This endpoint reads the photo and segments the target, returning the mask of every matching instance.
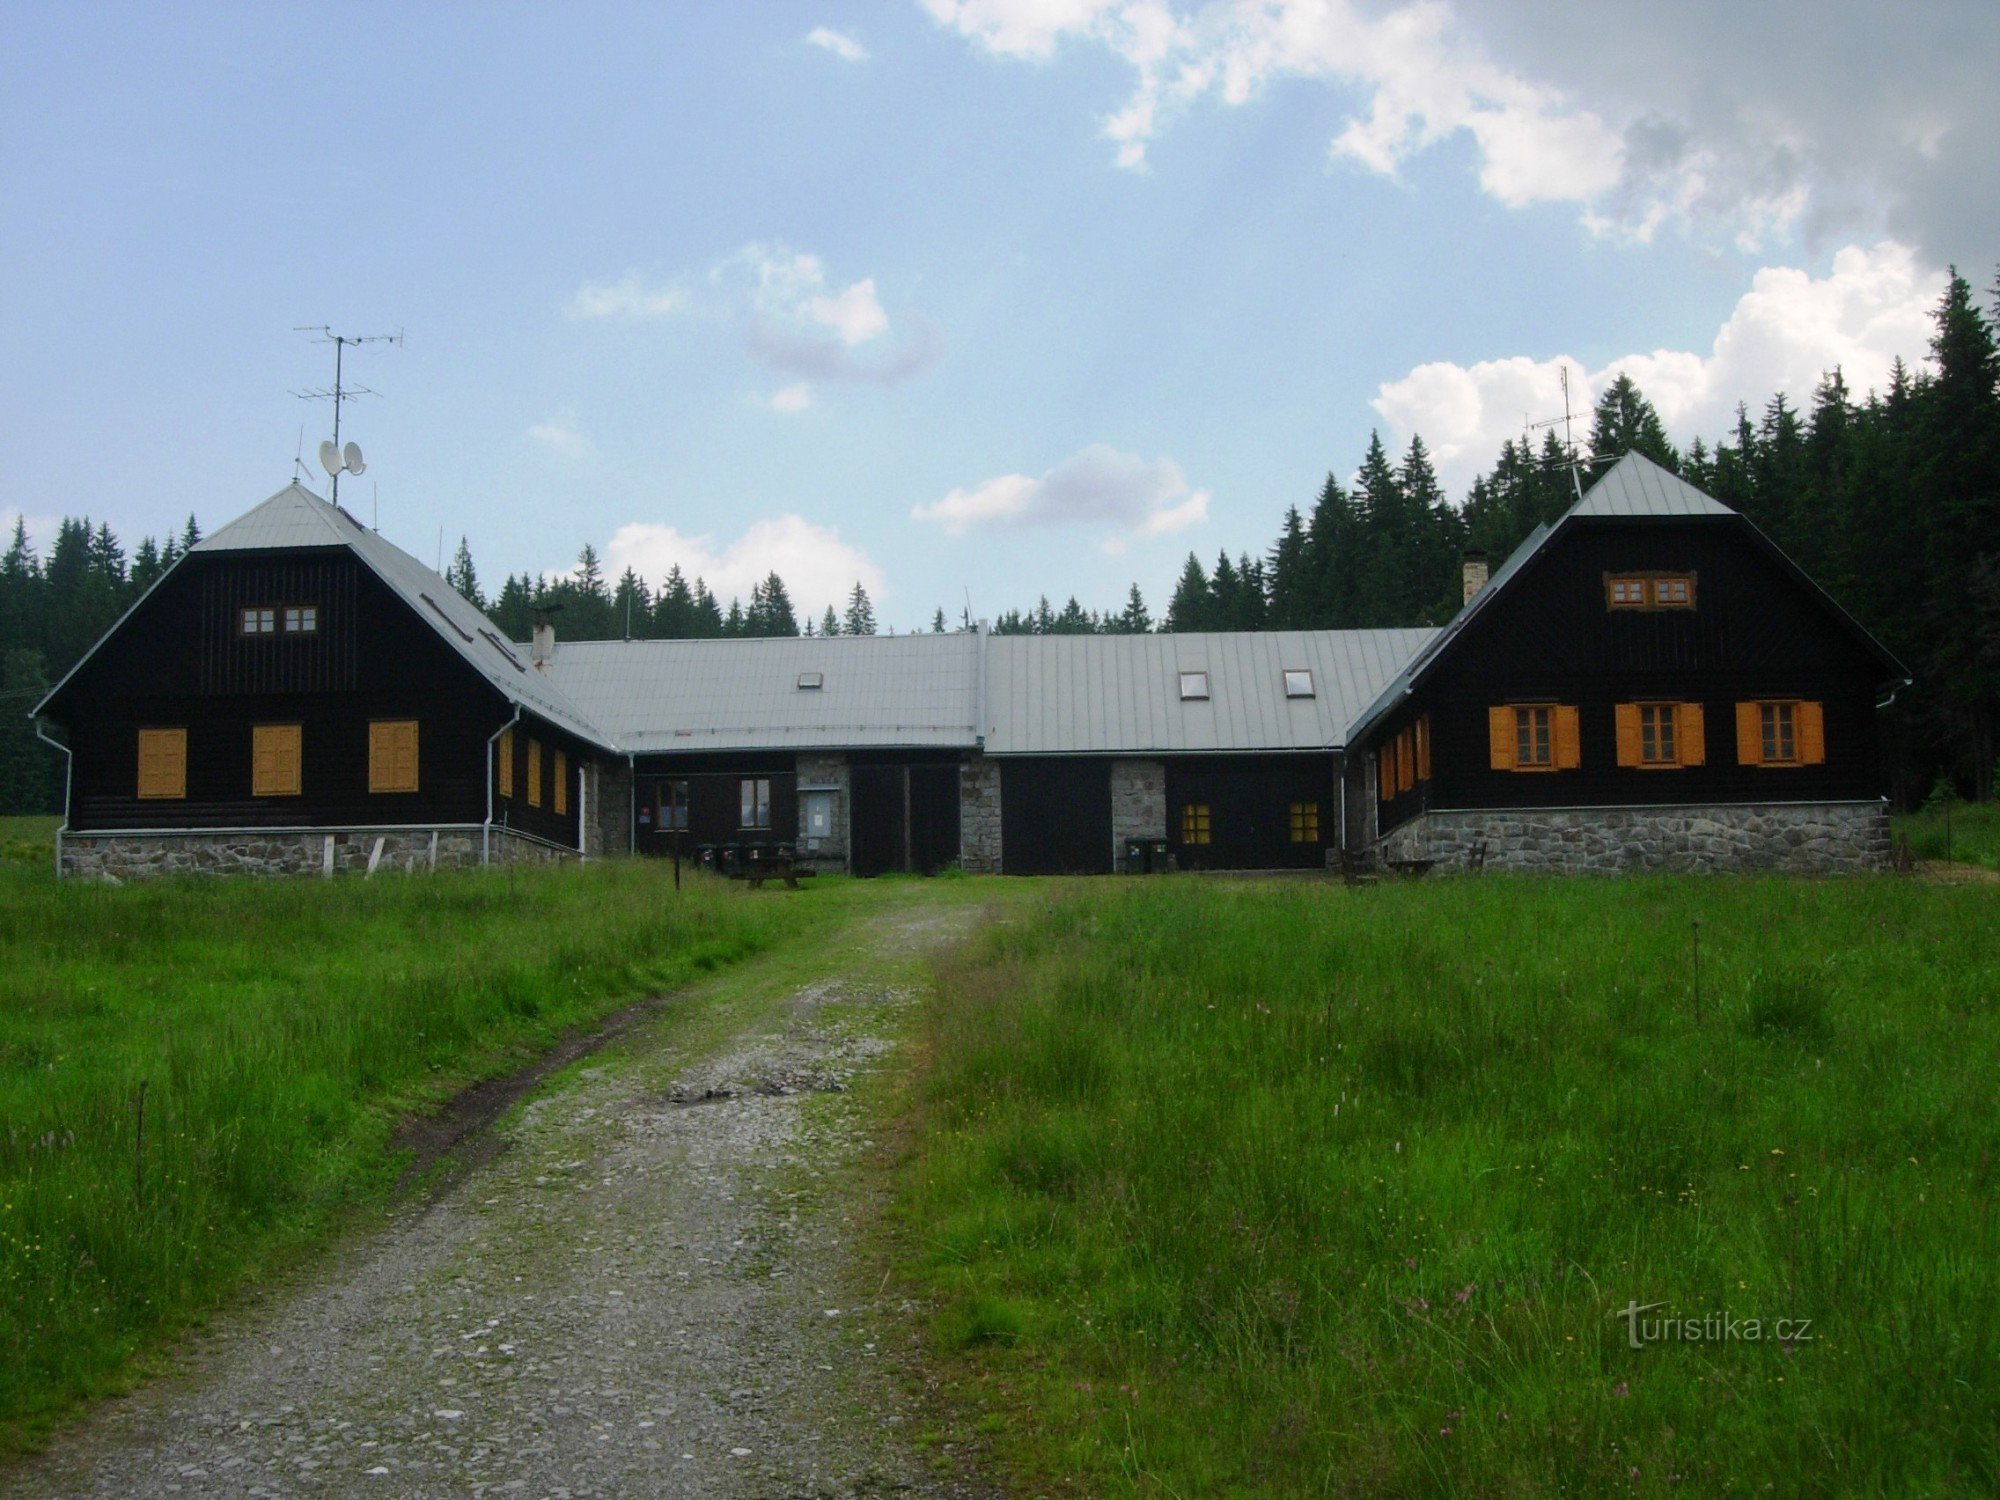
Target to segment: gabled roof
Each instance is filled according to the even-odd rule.
[[[1426,628],[1163,634],[1108,636],[999,636],[989,639],[985,750],[991,754],[1167,753],[1325,750],[1344,744],[1346,726],[1435,630]],[[1182,701],[1178,674],[1188,670],[1208,673],[1207,700]],[[1311,697],[1288,697],[1284,677],[1286,670],[1311,672]]]
[[[1750,521],[1638,452],[1623,455],[1552,525],[1538,526],[1451,621],[1395,676],[1347,731],[1346,742],[1352,745],[1413,691],[1475,620],[1511,587],[1522,571],[1560,535],[1577,524],[1603,520],[1698,520],[1739,525],[1782,567],[1811,591],[1847,630],[1895,676],[1909,680],[1902,664]]]
[[[548,668],[552,681],[625,751],[644,754],[668,751],[930,747],[976,746],[979,637],[971,634],[918,634],[906,636],[559,642]],[[806,674],[817,674],[821,685],[802,689],[798,682]]]
[[[469,603],[438,574],[296,482],[195,545],[188,555],[220,552],[346,548],[351,551],[428,626],[503,697],[580,738],[608,749],[619,748],[513,647],[486,616]],[[38,715],[144,601],[143,597],[82,658],[33,711]]]

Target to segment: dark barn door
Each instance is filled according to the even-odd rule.
[[[954,762],[905,764],[855,764],[850,767],[852,870],[859,877],[895,872],[933,874],[959,858],[959,766]]]
[[[1324,868],[1326,850],[1337,845],[1337,795],[1330,759],[1315,757],[1169,761],[1167,771],[1167,830],[1170,847],[1182,869],[1243,869]]]
[[[1113,867],[1109,763],[1100,759],[1038,759],[1001,762],[1002,867],[1008,874],[1081,874],[1110,873]]]

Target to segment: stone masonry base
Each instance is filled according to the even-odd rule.
[[[1890,863],[1891,845],[1886,804],[1874,802],[1809,804],[1425,812],[1389,832],[1376,845],[1377,856],[1385,862],[1426,861],[1443,870],[1468,868],[1480,843],[1486,844],[1484,868],[1555,873],[1610,873],[1632,871],[1768,871],[1792,874],[1858,873],[1883,869]]]
[[[202,833],[198,832],[102,834],[67,832],[61,838],[59,872],[64,877],[130,879],[193,874],[317,874],[367,872],[372,857],[377,873],[421,871],[479,865],[482,845],[481,830],[461,827],[435,830],[404,828],[368,830]],[[575,854],[496,827],[490,838],[493,864],[551,862],[575,858]]]

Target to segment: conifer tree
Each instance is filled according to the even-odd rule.
[[[869,636],[876,634],[877,627],[875,617],[869,597],[861,582],[857,580],[850,593],[843,621],[843,630],[846,635]]]

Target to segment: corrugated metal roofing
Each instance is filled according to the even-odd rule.
[[[998,636],[988,640],[985,745],[988,754],[1018,754],[1312,750],[1343,745],[1347,726],[1434,632],[1431,628],[1404,629],[1094,636]],[[1206,671],[1210,696],[1204,701],[1182,701],[1179,673]],[[1312,672],[1313,697],[1287,698],[1283,673],[1300,668]]]
[[[1596,481],[1567,515],[1595,517],[1645,518],[1736,514],[1732,510],[1643,455],[1633,451],[1623,456]]]
[[[449,645],[507,699],[587,741],[608,748],[621,748],[506,640],[493,624],[432,569],[295,482],[191,549],[196,552],[347,547]]]
[[[558,687],[626,750],[638,753],[742,749],[970,747],[977,743],[978,637],[970,634],[920,634],[903,636],[558,643],[548,673]],[[801,690],[798,680],[805,673],[821,673],[823,686]]]

